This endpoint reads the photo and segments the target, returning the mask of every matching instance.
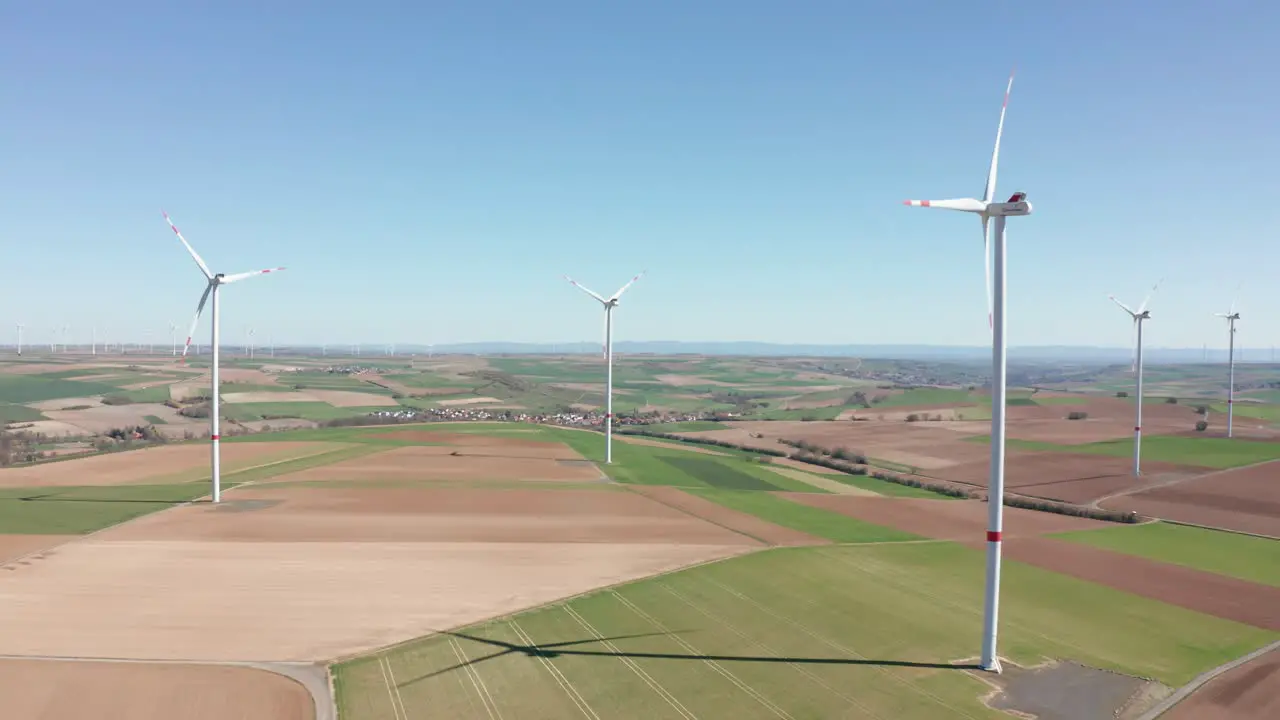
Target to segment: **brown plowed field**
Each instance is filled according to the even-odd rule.
[[[633,486],[631,490],[671,507],[733,531],[747,535],[768,544],[787,546],[829,544],[828,540],[770,523],[754,516],[727,508],[705,499],[684,492],[674,487],[658,486]]]
[[[962,440],[966,434],[938,427],[944,423],[866,422],[821,422],[758,421],[732,423],[733,428],[688,434],[696,437],[723,440],[751,447],[788,450],[777,439],[803,440],[831,449],[842,447],[860,451],[871,457],[920,468],[940,468],[963,462],[982,460],[988,456],[987,445]],[[984,432],[985,424],[979,423],[974,433]],[[751,433],[763,434],[764,438],[752,438]]]
[[[1212,680],[1161,716],[1161,720],[1273,720],[1280,717],[1280,650],[1273,650]]]
[[[313,700],[303,685],[281,675],[252,668],[212,665],[0,659],[0,696],[5,720],[79,720],[83,718],[127,718],[131,720],[308,720],[315,717]]]
[[[1260,585],[1232,578],[1047,537],[1044,534],[1102,527],[1109,524],[1091,520],[1005,507],[1004,512],[1004,557],[1193,610],[1273,630],[1280,630],[1280,588]],[[986,504],[978,501],[885,499],[822,495],[788,494],[789,499],[842,513],[858,519],[938,539],[957,540],[976,548],[985,547]]]
[[[1015,450],[1006,450],[1006,491],[1015,493],[1085,504],[1115,492],[1179,477],[1192,477],[1208,470],[1159,462],[1143,461],[1144,475],[1137,479],[1132,476],[1132,459],[1099,455]],[[990,458],[925,472],[932,477],[986,487],[989,483]]]
[[[738,533],[699,519],[648,497],[613,486],[573,489],[380,488],[375,490],[342,488],[258,486],[234,490],[220,508],[203,503],[141,518],[110,533],[113,540],[183,540],[257,542],[379,542],[671,543],[713,545],[756,544]]]
[[[966,500],[946,500],[844,496],[801,493],[779,493],[795,502],[840,513],[863,521],[899,529],[932,538],[964,542],[984,542],[988,507],[985,502]],[[1007,541],[1053,533],[1101,528],[1110,524],[1090,519],[1004,507],[1004,533]]]
[[[28,535],[0,534],[0,563],[62,544],[78,537],[73,535]]]
[[[459,448],[444,446],[404,446],[362,457],[279,476],[275,481],[434,480],[487,480],[496,479],[574,481],[600,481],[602,476],[599,470],[564,445],[528,447],[490,444]]]
[[[1211,473],[1177,483],[1103,501],[1101,505],[1109,509],[1132,510],[1144,515],[1172,520],[1259,534],[1280,538],[1280,460],[1267,463]]]
[[[196,445],[171,445],[100,455],[32,466],[0,470],[0,487],[93,486],[140,484],[151,482],[172,482],[175,474],[207,467],[210,460],[210,446],[204,443]],[[343,447],[344,443],[308,442],[256,442],[252,443],[222,443],[221,450],[224,473],[267,462],[308,456]]]

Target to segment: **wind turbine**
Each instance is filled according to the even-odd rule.
[[[1143,394],[1143,362],[1142,327],[1143,323],[1150,318],[1150,313],[1146,308],[1151,298],[1161,283],[1157,282],[1136,312],[1111,295],[1110,299],[1118,305],[1133,318],[1134,326],[1134,336],[1135,346],[1132,370],[1136,375],[1136,417],[1134,431],[1134,461],[1133,476],[1140,476],[1140,456]]]
[[[581,285],[566,275],[566,280],[601,303],[604,309],[604,340],[603,353],[606,364],[606,410],[605,419],[606,451],[605,464],[611,464],[611,443],[613,419],[612,406],[612,311],[618,304],[623,293],[646,273],[643,271],[628,282],[608,299]]]
[[[16,323],[17,339],[17,352],[18,356],[22,356],[22,332],[24,325],[20,323]]]
[[[1229,374],[1227,424],[1227,437],[1231,438],[1233,434],[1233,411],[1234,389],[1234,339],[1236,332],[1235,322],[1240,319],[1240,315],[1236,310],[1236,300],[1233,299],[1229,313],[1216,315],[1227,320],[1229,331],[1229,350],[1228,354]]]
[[[177,327],[175,323],[169,322],[169,328],[171,335],[171,352],[172,356],[177,356],[176,339],[176,331]]]
[[[985,670],[1001,673],[1001,665],[997,656],[997,641],[1004,489],[1007,352],[1005,307],[1006,275],[1006,253],[1005,230],[1006,217],[1031,215],[1032,207],[1024,192],[1014,192],[1006,202],[995,202],[999,153],[1005,115],[1013,81],[1011,72],[1006,88],[993,151],[982,199],[914,200],[903,201],[907,206],[935,208],[973,213],[980,217],[983,232],[989,329],[992,335],[992,415],[988,501],[987,560],[984,611],[984,629],[981,666]],[[994,259],[991,249],[989,222],[994,219]]]
[[[162,213],[166,221],[193,259],[207,280],[207,286],[200,299],[183,351],[184,360],[206,301],[212,296],[211,321],[211,397],[210,414],[211,436],[211,463],[212,503],[219,503],[221,492],[220,480],[219,417],[219,287],[248,278],[286,269],[282,267],[229,275],[212,273],[202,259],[185,239],[166,213]]]

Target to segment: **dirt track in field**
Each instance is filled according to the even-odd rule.
[[[1004,557],[1207,614],[1273,630],[1280,630],[1280,588],[1255,584],[1237,579],[1051,538],[1045,534],[1110,526],[1099,521],[1005,507]],[[787,494],[794,501],[840,512],[855,518],[938,539],[955,540],[979,549],[985,546],[986,503],[980,501],[855,498],[844,496]]]
[[[1280,651],[1273,651],[1233,669],[1214,679],[1161,716],[1161,720],[1272,720],[1280,716]]]
[[[139,450],[113,453],[26,467],[0,470],[0,487],[93,486],[145,484],[170,475],[207,466],[210,456],[210,446],[206,444],[192,445],[185,444],[153,447]],[[252,466],[265,458],[304,457],[344,446],[339,443],[309,442],[258,442],[252,443],[223,443],[221,449],[225,472]]]
[[[288,678],[262,670],[230,666],[173,664],[0,659],[0,698],[4,698],[4,720],[79,720],[83,718],[126,718],[132,720],[310,720],[315,717],[312,698],[302,685]]]
[[[0,534],[0,563],[29,554],[57,546],[79,537],[74,535],[26,535]]]
[[[828,540],[767,522],[750,514],[739,512],[672,487],[658,486],[631,486],[631,491],[714,524],[751,537],[768,544],[785,546],[830,544]]]
[[[1109,509],[1133,510],[1145,515],[1179,521],[1271,536],[1280,538],[1280,460],[1267,463],[1212,473],[1173,484],[1102,501],[1101,505]]]
[[[402,446],[375,454],[279,476],[275,481],[442,480],[483,480],[500,479],[568,481],[602,481],[602,475],[598,469],[566,446],[555,444],[541,444],[534,446],[495,445],[491,439],[491,444],[466,447],[434,446]]]
[[[618,434],[613,438],[629,444],[670,449],[687,452],[726,457],[727,453],[719,452],[709,448],[697,446],[689,443],[678,444],[647,438]]]

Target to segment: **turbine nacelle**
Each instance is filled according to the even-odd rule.
[[[1032,204],[1026,200],[1026,193],[1022,192],[1016,192],[1010,197],[1009,201],[1002,203],[989,203],[986,208],[984,214],[990,216],[1023,216],[1030,215],[1033,209]]]

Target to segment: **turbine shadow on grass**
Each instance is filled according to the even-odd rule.
[[[66,497],[55,495],[37,495],[28,497],[6,498],[0,498],[0,502],[6,500],[14,500],[22,502],[76,502],[99,503],[129,503],[152,504],[167,504],[176,505],[187,504],[191,500],[157,499],[133,498],[120,498]]]
[[[803,658],[779,656],[719,655],[585,650],[563,649],[571,646],[636,638],[675,635],[682,631],[657,632],[560,642],[544,645],[527,645],[483,638],[459,632],[444,631],[438,634],[474,641],[502,649],[498,652],[447,667],[397,684],[400,688],[479,663],[511,654],[523,655],[530,658],[585,657],[641,659],[685,661],[741,662],[787,664],[866,666],[961,670],[981,670],[978,664],[959,664],[853,658]]]

